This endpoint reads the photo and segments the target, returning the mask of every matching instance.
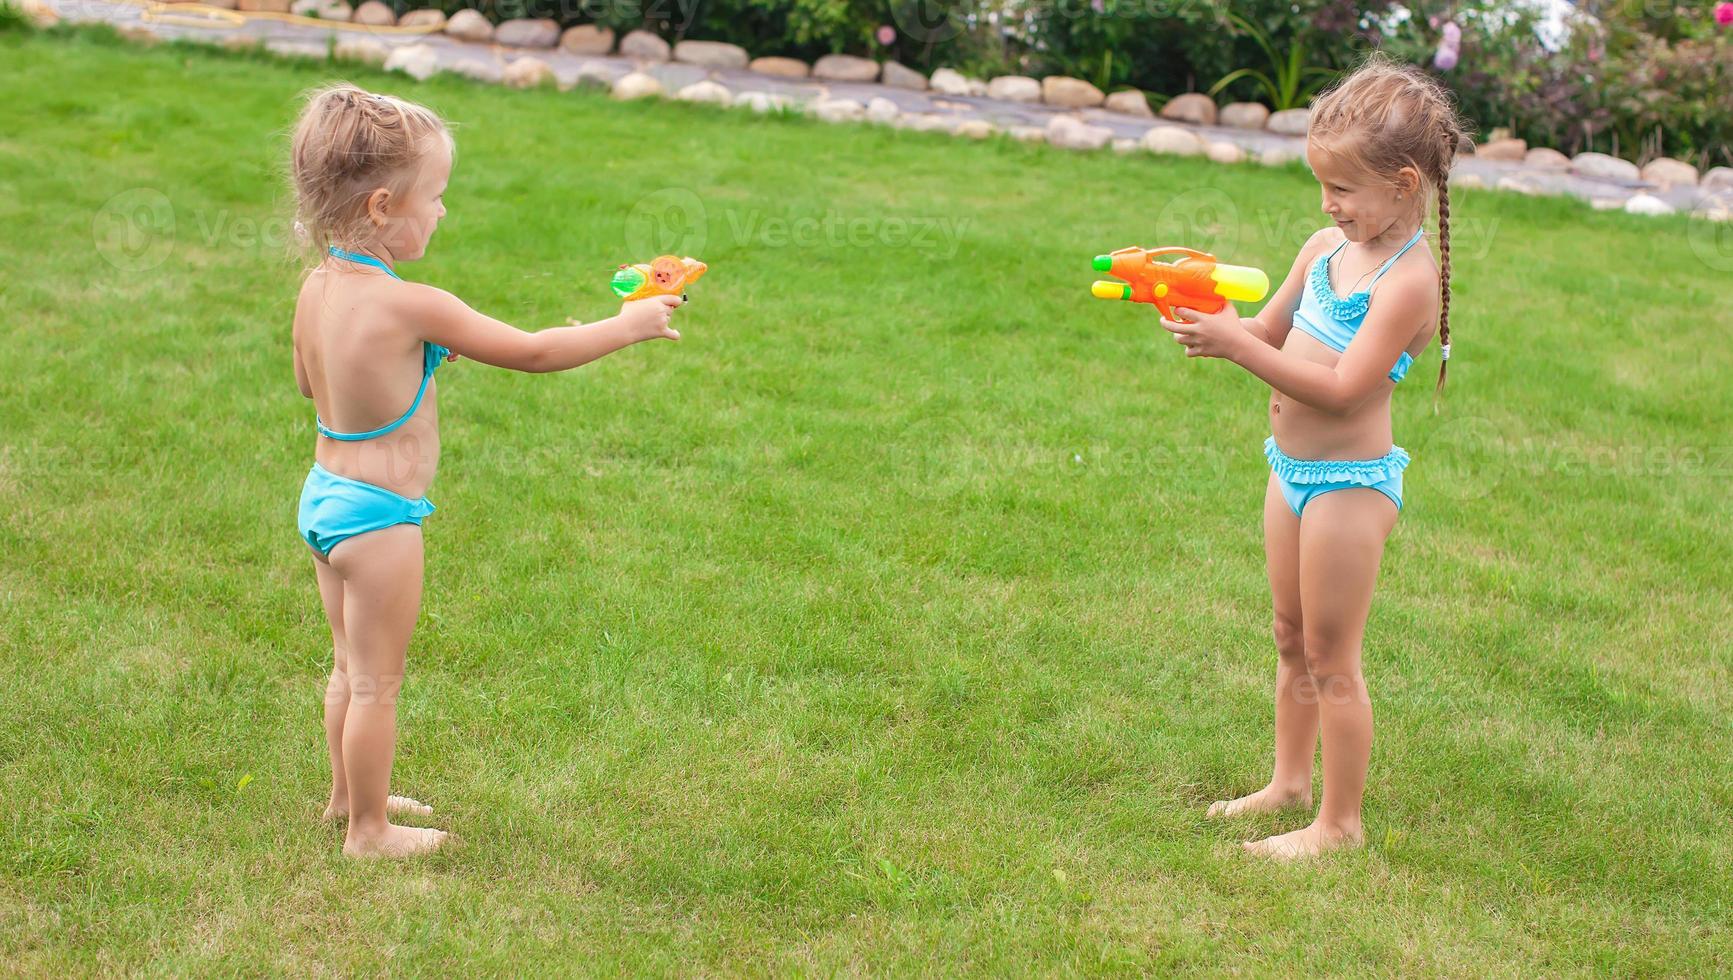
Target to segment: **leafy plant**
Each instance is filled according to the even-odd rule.
[[[1228,73],[1211,86],[1207,93],[1213,97],[1242,78],[1250,79],[1262,87],[1273,109],[1280,110],[1301,107],[1309,103],[1312,97],[1337,74],[1334,70],[1307,63],[1308,45],[1304,32],[1296,33],[1289,41],[1285,56],[1278,52],[1275,40],[1263,29],[1237,13],[1228,13],[1228,19],[1255,42],[1269,57],[1271,70],[1267,73],[1255,68],[1243,67]]]
[[[5,0],[0,0],[0,32],[30,30],[34,25],[21,9]]]

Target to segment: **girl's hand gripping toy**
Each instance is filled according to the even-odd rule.
[[[685,300],[685,286],[697,281],[707,270],[706,264],[690,257],[682,258],[665,254],[648,263],[633,265],[621,265],[611,279],[610,288],[625,302],[665,295],[676,295]]]
[[[1265,273],[1258,269],[1217,263],[1213,255],[1184,247],[1140,248],[1133,246],[1093,258],[1094,270],[1107,273],[1125,282],[1096,281],[1092,287],[1092,295],[1104,299],[1117,299],[1154,304],[1168,320],[1176,320],[1175,307],[1206,313],[1219,312],[1230,301],[1258,302],[1268,293],[1269,282]],[[1155,261],[1158,257],[1177,254],[1182,257],[1171,263]]]

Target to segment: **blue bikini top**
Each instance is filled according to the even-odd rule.
[[[1344,241],[1328,254],[1320,257],[1311,269],[1299,306],[1293,317],[1293,325],[1338,352],[1344,352],[1364,322],[1371,298],[1371,289],[1402,255],[1422,239],[1422,229],[1378,268],[1366,289],[1344,297],[1337,295],[1330,280],[1329,262],[1348,242]],[[1403,351],[1388,376],[1393,383],[1402,381],[1414,361],[1408,351]]]
[[[316,427],[320,435],[337,441],[363,441],[381,437],[399,428],[415,414],[425,395],[429,383],[435,371],[450,353],[448,348],[429,342],[424,342],[424,364],[422,381],[413,402],[406,412],[396,420],[382,427],[362,433],[341,433],[331,429],[316,415]],[[373,256],[345,251],[332,245],[328,250],[332,256],[348,261],[374,266],[381,269],[396,279],[401,279],[388,265]]]

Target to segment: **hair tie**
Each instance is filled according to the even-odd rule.
[[[1451,344],[1447,343],[1443,343],[1441,346],[1442,360],[1447,361],[1449,360],[1451,351]]]

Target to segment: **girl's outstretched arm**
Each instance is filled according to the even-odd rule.
[[[491,365],[534,374],[572,369],[644,340],[660,338],[678,340],[680,335],[668,324],[673,311],[684,302],[678,297],[662,296],[623,304],[618,315],[594,323],[525,331],[478,312],[447,291],[423,284],[405,283],[403,315],[406,324],[419,338],[448,348],[455,353]]]
[[[1305,360],[1259,342],[1240,327],[1238,315],[1230,307],[1211,315],[1187,310],[1175,311],[1194,322],[1183,323],[1162,319],[1161,323],[1187,350],[1187,355],[1230,359],[1283,394],[1323,412],[1346,413],[1353,411],[1385,383],[1399,355],[1423,325],[1436,300],[1436,279],[1418,264],[1405,274],[1394,271],[1384,280],[1360,330],[1334,367]]]

